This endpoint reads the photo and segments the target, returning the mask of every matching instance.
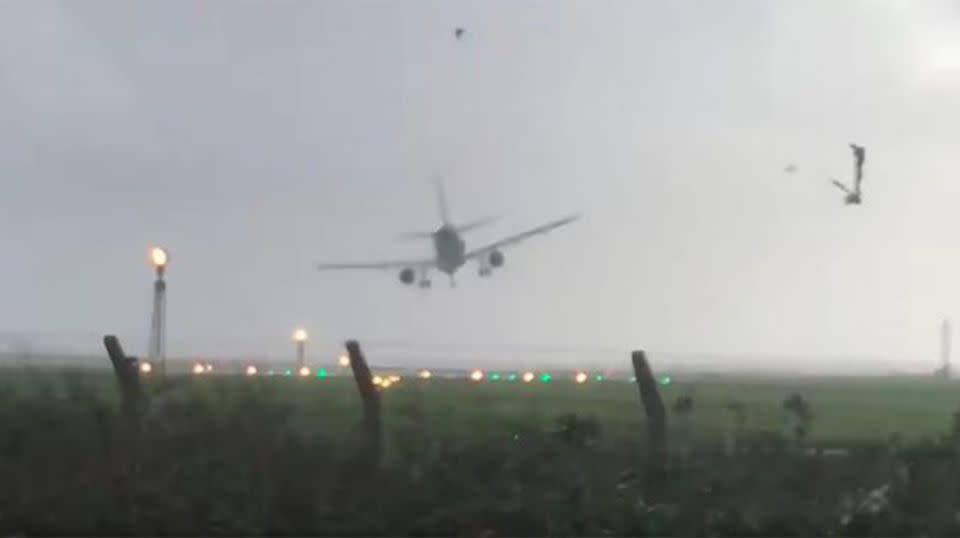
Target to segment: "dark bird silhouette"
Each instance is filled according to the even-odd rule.
[[[455,31],[455,38],[459,39],[464,35],[465,31],[463,28],[456,28]]]
[[[797,171],[797,166],[793,164],[790,164],[784,168],[784,172],[790,174],[791,174]]]
[[[854,155],[854,180],[852,189],[835,179],[831,178],[832,183],[846,194],[844,201],[848,205],[859,205],[861,202],[861,187],[863,171],[863,167],[865,160],[865,148],[851,143],[849,145]]]

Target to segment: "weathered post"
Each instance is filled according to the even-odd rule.
[[[378,466],[381,460],[381,412],[380,395],[373,384],[371,372],[357,341],[349,340],[346,345],[351,367],[358,391],[361,397],[363,408],[363,419],[362,423],[367,445],[373,465]]]
[[[632,352],[632,361],[641,400],[645,410],[650,447],[648,464],[649,468],[648,480],[651,496],[657,497],[662,486],[663,474],[666,470],[667,460],[666,417],[665,408],[658,390],[655,378],[643,351],[638,350]]]
[[[339,469],[337,479],[331,483],[332,489],[327,493],[325,504],[321,507],[322,511],[341,512],[356,504],[359,495],[373,487],[373,480],[377,476],[381,459],[381,430],[380,395],[373,383],[372,375],[358,343],[351,340],[346,342],[347,354],[363,407],[363,416],[360,428],[362,449],[353,452]]]
[[[116,378],[120,387],[123,411],[128,418],[135,419],[140,417],[145,404],[145,397],[139,375],[139,364],[137,358],[126,356],[118,339],[113,335],[106,335],[103,340],[106,350],[111,361]]]

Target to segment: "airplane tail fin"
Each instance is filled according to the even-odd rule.
[[[439,214],[443,226],[448,226],[453,227],[459,231],[465,227],[456,227],[451,223],[445,189],[442,177],[437,176],[434,180]],[[430,239],[434,236],[434,232],[411,232],[398,235],[399,239]],[[467,225],[470,228],[486,224],[478,221]]]
[[[450,224],[449,212],[445,190],[442,178],[438,178],[436,181],[436,187],[438,207],[442,224],[445,226]]]

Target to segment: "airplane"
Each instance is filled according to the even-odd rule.
[[[427,239],[432,240],[434,252],[433,258],[411,260],[383,261],[359,263],[324,263],[315,265],[318,270],[384,270],[399,269],[399,280],[406,285],[411,285],[416,280],[421,289],[430,288],[429,270],[435,269],[449,276],[451,287],[456,285],[454,274],[470,260],[476,260],[478,264],[478,276],[489,277],[493,269],[501,267],[506,262],[502,249],[516,244],[532,236],[539,235],[577,220],[579,216],[574,214],[499,240],[479,248],[467,251],[462,234],[490,223],[494,220],[486,218],[460,225],[454,224],[450,219],[443,183],[437,183],[437,201],[442,225],[435,232],[418,232],[404,235],[408,238]]]

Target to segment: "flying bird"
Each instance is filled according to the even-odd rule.
[[[865,148],[852,143],[849,145],[854,155],[854,181],[852,189],[835,179],[831,178],[832,183],[846,194],[844,201],[848,205],[854,204],[858,206],[861,202],[861,188],[863,168],[865,157]]]
[[[463,28],[456,28],[455,31],[455,39],[459,39],[464,35],[465,31]]]
[[[797,166],[793,164],[790,164],[784,168],[784,172],[790,174],[791,174],[797,171]]]

